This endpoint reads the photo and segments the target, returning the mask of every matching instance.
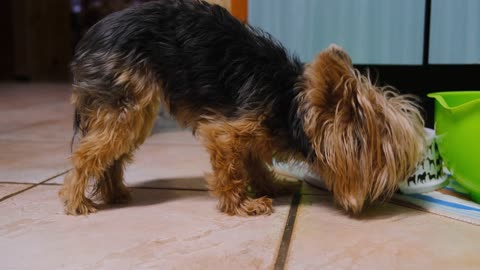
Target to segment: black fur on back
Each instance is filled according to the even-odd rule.
[[[229,119],[233,119],[248,115],[267,115],[263,124],[269,128],[272,136],[281,136],[286,137],[290,145],[307,157],[312,151],[310,143],[303,130],[302,115],[298,115],[295,85],[301,78],[304,65],[296,58],[289,55],[283,46],[266,33],[260,30],[241,23],[222,7],[195,0],[161,0],[148,3],[109,15],[91,28],[78,45],[72,65],[77,91],[83,91],[101,101],[86,100],[86,102],[107,103],[114,107],[124,95],[122,87],[115,87],[113,83],[117,72],[125,68],[133,69],[147,67],[154,71],[158,81],[164,85],[163,98],[169,102],[171,115],[175,115],[181,109],[179,104],[190,104],[199,115],[211,113],[211,109]],[[111,68],[112,58],[122,61]]]

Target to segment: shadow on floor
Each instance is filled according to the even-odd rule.
[[[410,217],[414,215],[421,215],[426,213],[418,210],[404,207],[393,204],[388,201],[384,202],[377,202],[366,204],[364,208],[360,214],[356,215],[347,212],[334,202],[333,195],[329,192],[321,194],[304,194],[300,202],[300,205],[309,205],[328,208],[328,214],[331,215],[340,216],[344,215],[354,220],[361,221],[382,220],[401,219],[407,216]],[[408,213],[408,215],[404,214]]]
[[[98,209],[102,211],[109,210],[114,210],[119,208],[134,207],[140,207],[149,205],[153,205],[165,203],[176,200],[190,200],[193,198],[197,198],[200,200],[204,200],[217,201],[217,199],[210,195],[207,188],[206,183],[203,177],[193,177],[189,178],[154,179],[135,184],[140,186],[135,186],[131,187],[132,193],[132,200],[130,203],[110,205],[100,204]],[[288,183],[276,183],[281,185],[281,193],[277,196],[273,197],[273,206],[290,205],[294,193],[299,191],[299,187],[298,183]],[[258,197],[253,194],[249,193],[251,197]]]

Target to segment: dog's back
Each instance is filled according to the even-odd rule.
[[[217,114],[230,118],[246,112],[257,113],[258,108],[266,109],[273,102],[281,103],[293,99],[293,86],[302,72],[302,63],[289,57],[284,48],[265,34],[241,23],[233,17],[223,8],[200,1],[167,1],[149,3],[112,14],[93,26],[78,45],[72,66],[75,83],[75,92],[77,96],[87,95],[94,96],[97,101],[114,106],[125,103],[129,97],[125,90],[125,83],[137,82],[143,84],[157,84],[144,90],[161,88],[161,96],[167,104],[169,110],[183,125],[192,126],[202,116]],[[288,106],[290,104],[276,104],[272,107]],[[89,106],[81,103],[80,107]]]

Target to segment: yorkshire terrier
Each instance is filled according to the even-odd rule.
[[[211,193],[219,199],[218,207],[224,214],[244,216],[272,213],[272,199],[267,196],[275,189],[272,185],[275,178],[269,166],[273,157],[278,160],[293,160],[307,162],[311,169],[323,178],[338,204],[349,212],[359,213],[365,204],[393,193],[398,183],[406,179],[413,171],[424,150],[423,120],[413,97],[400,94],[388,87],[378,87],[353,67],[350,57],[340,48],[334,45],[323,51],[309,64],[303,64],[269,35],[235,19],[224,8],[198,0],[161,0],[144,4],[111,14],[92,27],[78,44],[71,67],[74,79],[72,101],[75,107],[75,132],[80,130],[82,136],[71,157],[73,168],[66,177],[60,195],[64,202],[66,213],[75,215],[96,212],[96,206],[87,195],[90,180],[96,180],[91,196],[98,196],[105,203],[120,203],[130,200],[129,191],[123,181],[123,170],[135,151],[149,135],[161,104],[183,127],[190,127],[209,152],[213,172],[207,180]],[[259,196],[250,196],[249,185]]]

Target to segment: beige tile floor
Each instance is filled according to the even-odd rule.
[[[477,254],[480,241],[480,227],[391,204],[373,206],[358,218],[349,217],[335,207],[329,193],[303,185],[298,193],[275,199],[275,213],[267,217],[240,218],[223,215],[215,209],[216,200],[208,195],[203,177],[205,172],[209,172],[208,155],[188,131],[171,130],[172,124],[158,124],[155,132],[138,151],[135,161],[126,171],[127,184],[132,188],[134,198],[131,204],[103,208],[98,213],[88,216],[76,217],[64,215],[57,193],[63,180],[63,174],[70,166],[68,161],[72,111],[68,103],[68,86],[63,84],[0,84],[0,269],[274,269],[480,269],[480,258]]]

